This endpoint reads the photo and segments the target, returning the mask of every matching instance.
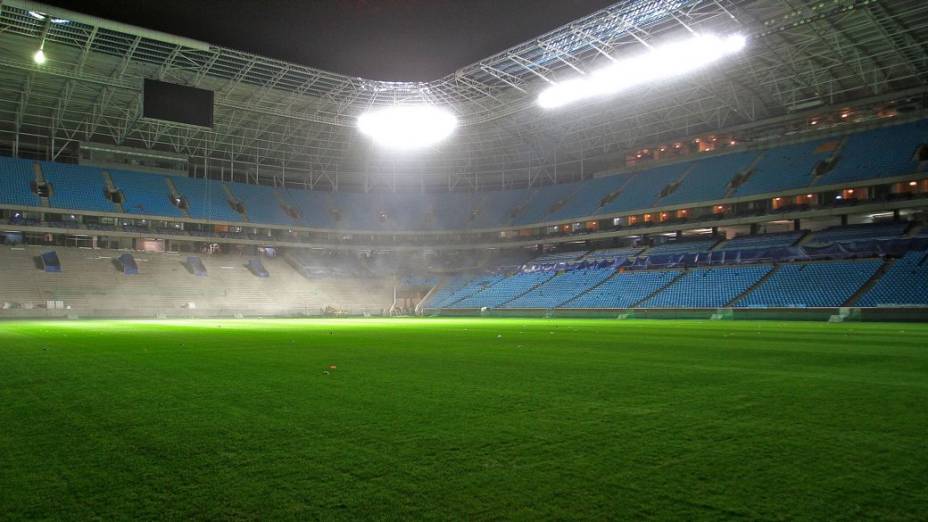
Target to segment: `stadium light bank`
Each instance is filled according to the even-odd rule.
[[[448,110],[434,105],[420,104],[422,105],[398,105],[370,110],[360,115],[357,122],[360,132],[370,137],[375,143],[386,148],[403,151],[419,149],[440,142],[452,134],[458,125],[458,118]]]
[[[537,99],[538,105],[546,109],[558,108],[581,100],[612,95],[636,86],[674,78],[707,66],[718,61],[727,56],[739,53],[746,47],[746,38],[740,34],[733,34],[725,37],[709,34],[704,34],[680,41],[659,46],[637,56],[616,61],[602,69],[593,72],[587,76],[557,83],[541,92]]]

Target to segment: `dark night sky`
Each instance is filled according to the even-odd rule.
[[[611,4],[616,0],[256,0],[44,0],[50,4],[114,20],[341,73],[375,79],[415,81],[434,79]]]

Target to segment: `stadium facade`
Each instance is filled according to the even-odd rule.
[[[267,315],[386,312],[536,314],[698,312],[699,316],[771,315],[807,309],[803,317],[844,319],[859,317],[920,317],[928,301],[925,273],[928,131],[926,99],[928,8],[923,2],[828,2],[794,8],[780,2],[661,0],[617,4],[429,83],[382,82],[353,78],[21,0],[0,3],[0,150],[0,216],[9,253],[3,256],[5,315]],[[743,34],[749,43],[744,53],[700,71],[635,92],[549,111],[535,103],[541,89],[610,63],[613,57],[691,33]],[[443,106],[453,112],[461,126],[451,138],[426,150],[400,154],[384,151],[359,134],[355,124],[362,111],[401,103]],[[147,79],[213,91],[213,125],[197,126],[146,117],[142,94]]]

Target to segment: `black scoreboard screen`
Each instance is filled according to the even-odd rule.
[[[143,117],[203,127],[213,127],[214,97],[213,91],[185,86],[145,78],[143,96]]]

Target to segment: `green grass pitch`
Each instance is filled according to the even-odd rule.
[[[660,321],[476,319],[316,320],[0,323],[0,518],[131,519],[617,519],[924,519],[928,510],[928,325]]]

